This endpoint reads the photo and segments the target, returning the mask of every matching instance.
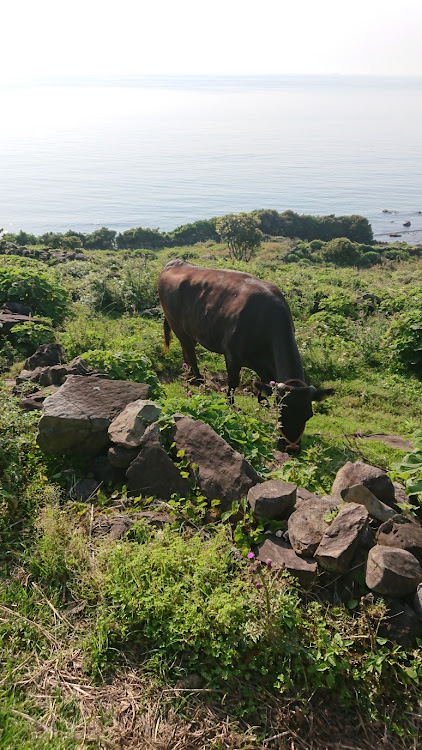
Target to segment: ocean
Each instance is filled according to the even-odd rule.
[[[361,214],[371,221],[376,239],[388,240],[393,232],[409,243],[422,242],[422,78],[287,76],[226,77],[154,76],[82,80],[49,80],[0,89],[0,227],[12,232],[23,230],[37,234],[71,229],[88,232],[105,225],[118,231],[137,226],[169,230],[189,222],[235,212],[264,208],[310,214]]]

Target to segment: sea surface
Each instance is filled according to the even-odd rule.
[[[119,231],[138,226],[170,230],[185,223],[233,212],[270,208],[313,214],[362,214],[372,223],[376,239],[390,239],[389,234],[397,231],[405,241],[422,243],[422,78],[277,76],[273,77],[157,77],[32,81],[24,85],[0,89],[0,227],[15,233],[21,229],[37,234],[71,229],[88,232],[104,225]],[[402,226],[409,219],[411,227]]]

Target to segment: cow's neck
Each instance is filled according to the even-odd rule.
[[[276,374],[276,382],[285,382],[288,380],[295,380],[304,381],[303,365],[294,336],[290,340],[284,341],[282,347],[277,347],[277,350],[274,355]]]

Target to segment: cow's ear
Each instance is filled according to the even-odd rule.
[[[322,388],[316,388],[313,386],[309,387],[311,397],[311,401],[322,401],[327,398],[331,396],[335,393],[335,388],[329,388],[326,389]]]
[[[272,387],[269,385],[261,381],[255,380],[254,379],[253,384],[253,385],[257,392],[266,396],[270,396],[272,393]]]

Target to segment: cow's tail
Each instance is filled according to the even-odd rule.
[[[164,349],[166,352],[169,348],[171,339],[171,328],[166,318],[164,318]]]

